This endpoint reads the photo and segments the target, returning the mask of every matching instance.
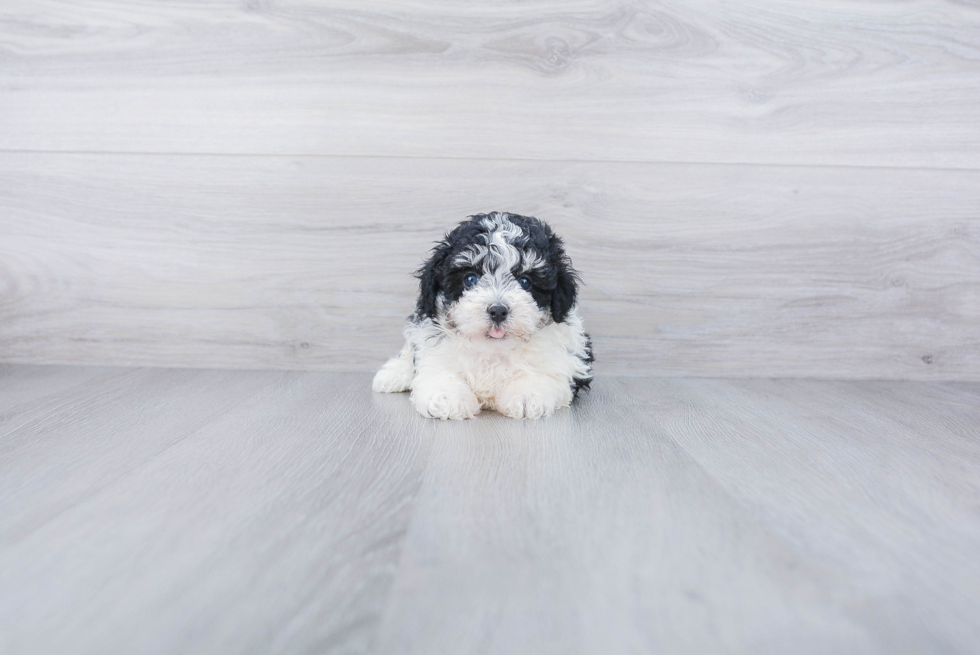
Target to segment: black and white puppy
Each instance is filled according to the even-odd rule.
[[[420,413],[425,417],[460,420],[474,417],[483,408],[494,409],[510,417],[536,419],[550,416],[558,409],[569,405],[578,392],[589,387],[593,357],[590,339],[576,310],[577,276],[559,238],[547,224],[535,218],[500,212],[472,216],[452,230],[433,250],[430,258],[418,272],[420,291],[417,306],[405,330],[406,343],[399,355],[389,360],[374,377],[373,389],[378,392],[412,391],[411,400]]]

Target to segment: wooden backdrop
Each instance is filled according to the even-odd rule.
[[[685,375],[943,379],[980,379],[980,2],[793,0],[614,2],[551,0],[480,3],[419,0],[413,2],[6,0],[0,6],[0,362],[370,370],[399,348],[401,322],[413,307],[414,271],[435,239],[470,213],[505,210],[547,218],[564,236],[585,281],[581,304],[603,372]]]

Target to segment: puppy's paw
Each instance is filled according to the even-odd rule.
[[[412,380],[412,376],[410,372],[386,367],[379,370],[374,377],[372,384],[372,388],[374,392],[383,393],[394,393],[407,391],[410,387]]]
[[[555,388],[553,384],[543,384],[539,385],[526,383],[509,385],[496,396],[495,406],[497,411],[509,417],[514,418],[538,419],[551,417],[557,409],[569,405],[571,398],[570,389],[566,394]]]
[[[446,420],[460,420],[472,418],[480,412],[481,404],[473,392],[464,383],[429,384],[417,385],[412,394],[412,401],[417,409],[424,417]]]

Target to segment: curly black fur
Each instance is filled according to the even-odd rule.
[[[522,232],[521,236],[511,241],[512,245],[526,251],[534,251],[548,263],[547,268],[533,272],[531,293],[539,307],[550,312],[554,322],[563,322],[577,299],[579,278],[564,250],[563,242],[546,223],[534,217],[505,213],[501,213]],[[478,241],[481,235],[490,232],[483,222],[489,214],[476,214],[462,222],[435,245],[426,263],[415,273],[420,282],[420,289],[416,312],[419,318],[436,318],[440,294],[448,303],[457,300],[463,292],[462,280],[469,271],[464,268],[454,269],[452,263],[454,256],[464,248]]]
[[[581,391],[589,391],[592,380],[591,376],[587,378],[573,378],[572,385],[573,397],[576,398]],[[590,365],[591,371],[591,365],[595,360],[591,338],[587,333],[586,340],[585,356],[579,359],[584,363]]]

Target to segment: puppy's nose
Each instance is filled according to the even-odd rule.
[[[487,310],[492,321],[496,324],[502,323],[507,317],[509,311],[508,307],[502,304],[497,304],[490,306]]]

